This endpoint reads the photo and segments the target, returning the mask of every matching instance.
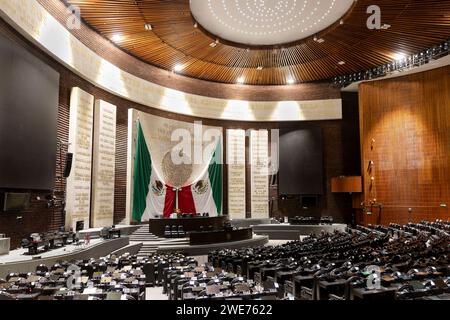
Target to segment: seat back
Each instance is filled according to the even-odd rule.
[[[164,235],[166,238],[170,238],[172,234],[171,231],[171,227],[168,225],[166,225],[165,228]]]
[[[171,230],[171,234],[173,238],[174,236],[174,238],[178,237],[178,227],[176,225],[172,225]]]
[[[180,237],[184,237],[186,234],[185,230],[184,232],[184,227],[181,225],[179,225],[178,228],[178,236]]]
[[[152,287],[155,283],[155,267],[153,262],[149,262],[145,264],[144,265],[142,269],[146,277],[146,284],[148,285],[152,285]]]

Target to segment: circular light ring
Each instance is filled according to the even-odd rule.
[[[247,45],[275,45],[297,41],[308,37],[330,26],[346,14],[353,4],[355,0],[190,0],[191,12],[200,25],[209,32],[225,40]]]

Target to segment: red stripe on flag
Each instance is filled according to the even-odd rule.
[[[164,210],[163,214],[164,218],[169,218],[172,213],[174,212],[175,198],[175,192],[172,187],[166,186],[166,190],[165,201]]]
[[[191,189],[191,186],[186,186],[188,187],[183,187],[180,192],[179,190],[178,196],[178,200],[179,210],[180,208],[182,213],[196,213],[196,210],[194,201]]]

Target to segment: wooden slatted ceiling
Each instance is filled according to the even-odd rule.
[[[308,82],[332,78],[336,76],[363,70],[392,61],[397,53],[411,54],[432,46],[450,38],[450,1],[434,0],[359,0],[347,16],[343,25],[336,24],[318,34],[326,41],[320,44],[310,38],[283,48],[248,48],[228,43],[218,43],[215,48],[209,46],[216,39],[199,28],[194,28],[194,22],[189,9],[189,0],[164,1],[152,0],[66,0],[66,2],[80,7],[83,19],[96,30],[110,40],[114,34],[120,34],[122,38],[117,45],[134,56],[155,66],[172,71],[175,65],[180,64],[185,68],[180,72],[187,76],[216,82],[235,83],[239,77],[243,76],[246,84],[277,85],[286,84],[287,79],[291,77],[298,82]],[[366,27],[367,7],[374,4],[381,6],[382,22],[391,25],[390,29],[373,31]],[[145,30],[145,23],[152,24],[153,31]],[[345,61],[345,65],[339,65],[338,61]],[[262,66],[263,70],[257,70],[258,66]]]

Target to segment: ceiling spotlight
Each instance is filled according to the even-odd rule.
[[[173,70],[176,72],[178,72],[182,71],[184,67],[182,66],[184,65],[178,64],[174,66]]]
[[[146,25],[145,23],[145,30],[150,31],[154,28],[153,27],[151,24],[147,23]]]
[[[320,38],[316,40],[318,43],[322,43],[326,41],[322,38]]]
[[[344,20],[342,18],[340,21],[340,25],[343,25],[344,24]]]
[[[217,43],[215,42],[213,42],[208,45],[213,48],[217,46]]]
[[[263,70],[263,66],[258,66],[257,69],[259,71]]]
[[[382,30],[386,30],[390,28],[392,26],[388,24],[383,24],[381,27]]]
[[[246,79],[242,76],[241,76],[237,79],[237,83],[239,84],[243,84],[245,80]]]
[[[194,28],[198,28],[198,23],[196,21],[194,24]]]
[[[339,61],[338,64],[340,65],[344,65],[345,63],[345,61]]]
[[[295,82],[295,80],[291,77],[290,76],[287,80],[287,84],[294,84]]]
[[[318,41],[316,40],[318,39],[316,35],[315,35],[313,39],[314,41]]]
[[[113,36],[112,34],[111,40],[114,42],[119,42],[124,38],[119,34],[114,34]]]

